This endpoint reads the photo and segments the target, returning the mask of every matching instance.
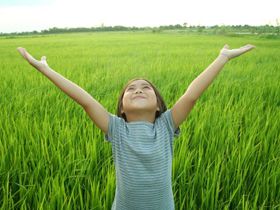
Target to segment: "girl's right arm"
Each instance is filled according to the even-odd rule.
[[[94,123],[106,134],[108,130],[109,120],[109,114],[105,108],[89,94],[87,92],[77,85],[56,72],[49,67],[46,61],[46,57],[44,55],[39,62],[35,59],[23,48],[19,47],[17,49],[24,58],[35,68],[49,79],[59,88],[75,101],[82,106]]]

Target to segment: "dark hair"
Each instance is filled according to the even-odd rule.
[[[139,80],[144,80],[149,83],[152,87],[156,95],[158,105],[160,110],[158,111],[156,111],[156,115],[155,118],[158,118],[161,114],[167,110],[167,108],[162,96],[161,95],[159,91],[157,89],[151,82],[146,79],[142,78],[135,78],[131,80],[127,82],[127,83],[122,90],[118,100],[117,110],[116,115],[124,119],[127,121],[125,114],[126,113],[121,113],[122,106],[123,106],[122,102],[123,96],[125,92],[125,91],[129,84],[130,84],[134,81]]]

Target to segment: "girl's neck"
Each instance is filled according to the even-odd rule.
[[[126,113],[126,116],[127,122],[144,121],[152,123],[154,123],[155,119],[155,113],[148,113],[144,112],[146,113]]]

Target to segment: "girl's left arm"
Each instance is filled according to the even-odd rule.
[[[249,44],[239,48],[230,50],[228,45],[225,45],[220,52],[219,56],[215,60],[195,79],[191,83],[184,94],[180,98],[171,109],[172,116],[175,127],[176,130],[179,126],[186,118],[195,104],[197,100],[207,88],[222,69],[225,64],[231,59],[247,52],[256,47]]]

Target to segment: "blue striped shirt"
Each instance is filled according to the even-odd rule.
[[[174,201],[172,189],[172,167],[173,145],[173,139],[181,134],[179,130],[175,131],[170,108],[157,118],[154,123],[146,121],[140,121],[126,122],[124,119],[110,113],[108,132],[104,139],[112,143],[112,151],[116,174],[116,188],[114,201],[112,206],[112,210],[174,210]]]

